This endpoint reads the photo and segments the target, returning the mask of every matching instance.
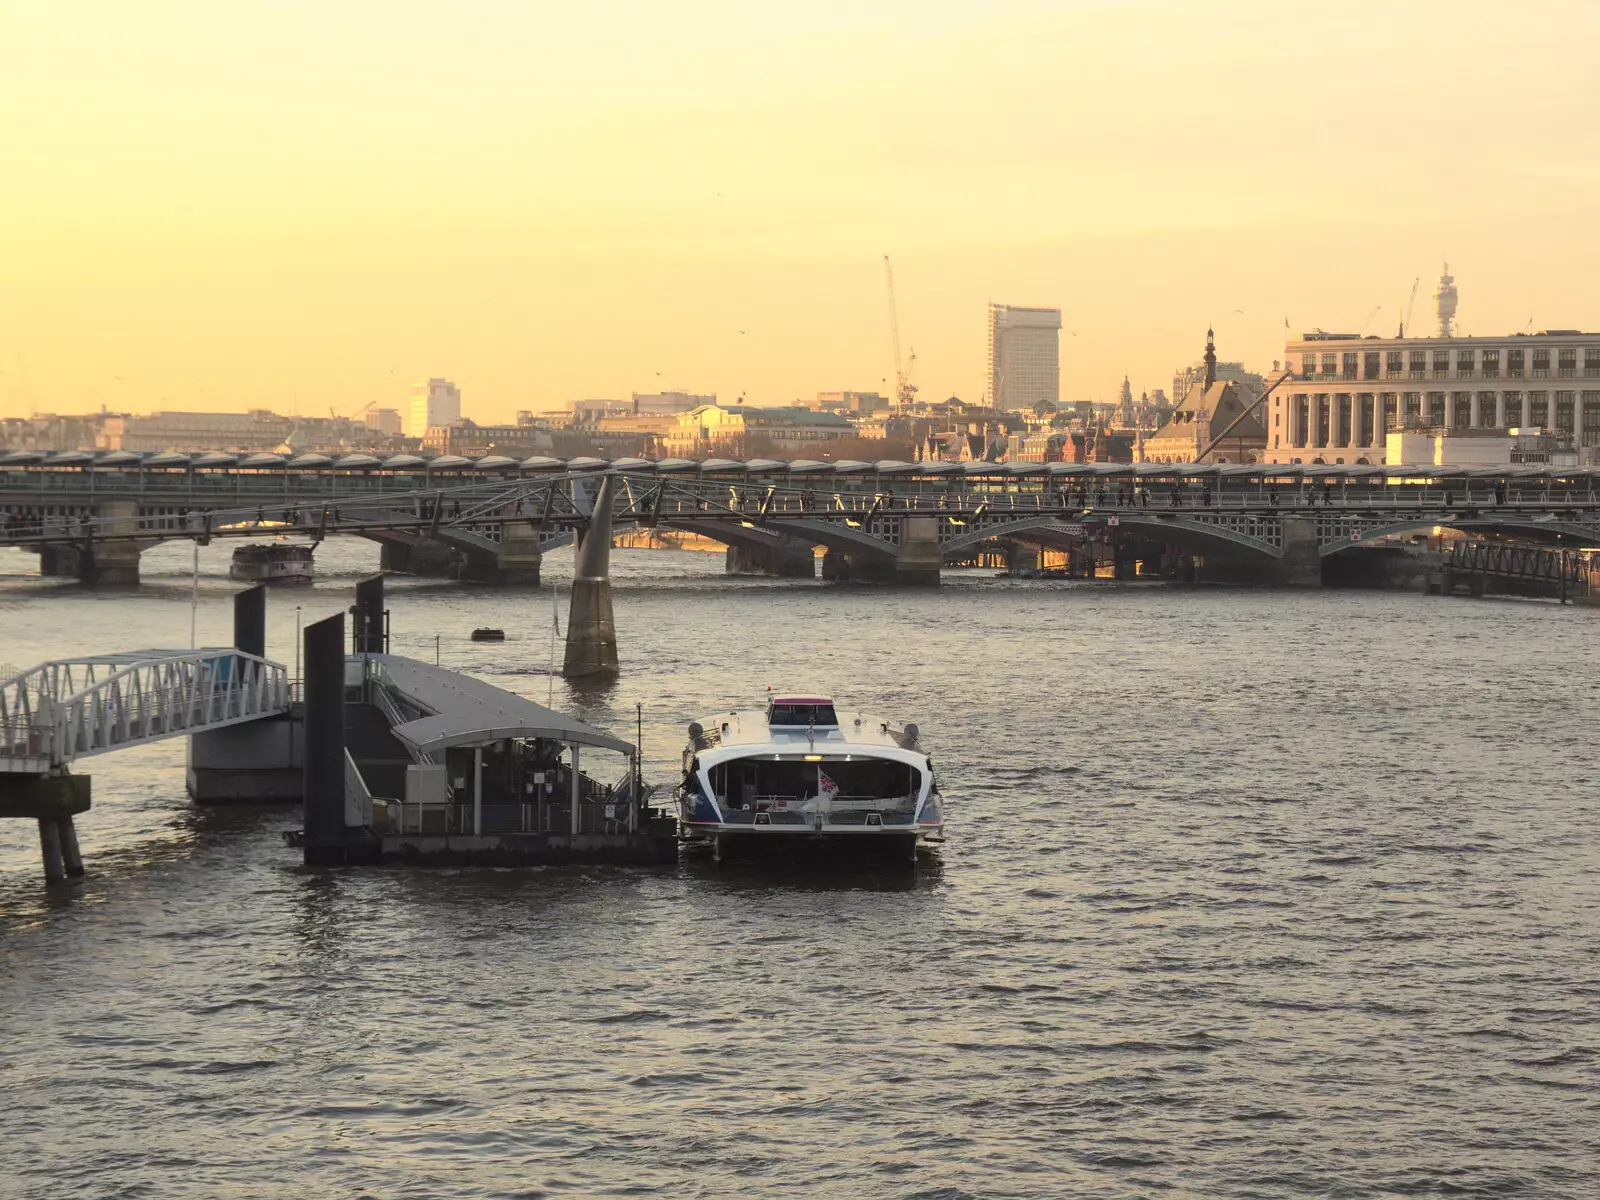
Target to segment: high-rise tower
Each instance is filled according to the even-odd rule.
[[[1439,336],[1445,338],[1452,337],[1452,323],[1457,309],[1458,293],[1446,261],[1434,296],[1439,325]]]
[[[990,402],[997,410],[1012,411],[1030,409],[1042,402],[1059,403],[1059,331],[1061,327],[1061,313],[1059,309],[1017,307],[990,303],[988,316]]]

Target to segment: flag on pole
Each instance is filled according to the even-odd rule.
[[[823,771],[819,768],[818,774],[819,778],[819,786],[823,795],[831,798],[838,793],[838,785]]]

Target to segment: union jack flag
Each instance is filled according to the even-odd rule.
[[[819,784],[822,794],[831,797],[839,791],[837,783],[831,779],[828,775],[819,769]]]

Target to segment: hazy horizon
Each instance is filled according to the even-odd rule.
[[[1586,61],[1600,31],[1595,5],[1552,0],[1519,26],[1487,3],[1348,4],[1302,13],[1253,0],[957,4],[943,0],[830,0],[798,10],[711,0],[544,9],[494,0],[385,4],[1,2],[0,112],[8,175],[0,194],[0,412],[269,408],[312,415],[402,404],[411,382],[433,375],[455,379],[474,419],[670,387],[775,404],[836,389],[893,390],[882,254],[894,256],[903,344],[916,351],[923,395],[982,398],[987,301],[1062,308],[1062,399],[1112,400],[1126,370],[1136,392],[1167,386],[1215,324],[1219,356],[1265,372],[1304,328],[1391,333],[1420,274],[1414,330],[1432,329],[1431,290],[1445,259],[1459,282],[1459,332],[1492,335],[1545,327],[1600,328],[1593,218],[1600,195],[1600,106]]]

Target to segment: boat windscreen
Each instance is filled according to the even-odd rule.
[[[807,703],[786,703],[774,702],[769,706],[768,719],[769,726],[826,727],[836,727],[838,722],[834,706],[830,703],[817,704]]]

